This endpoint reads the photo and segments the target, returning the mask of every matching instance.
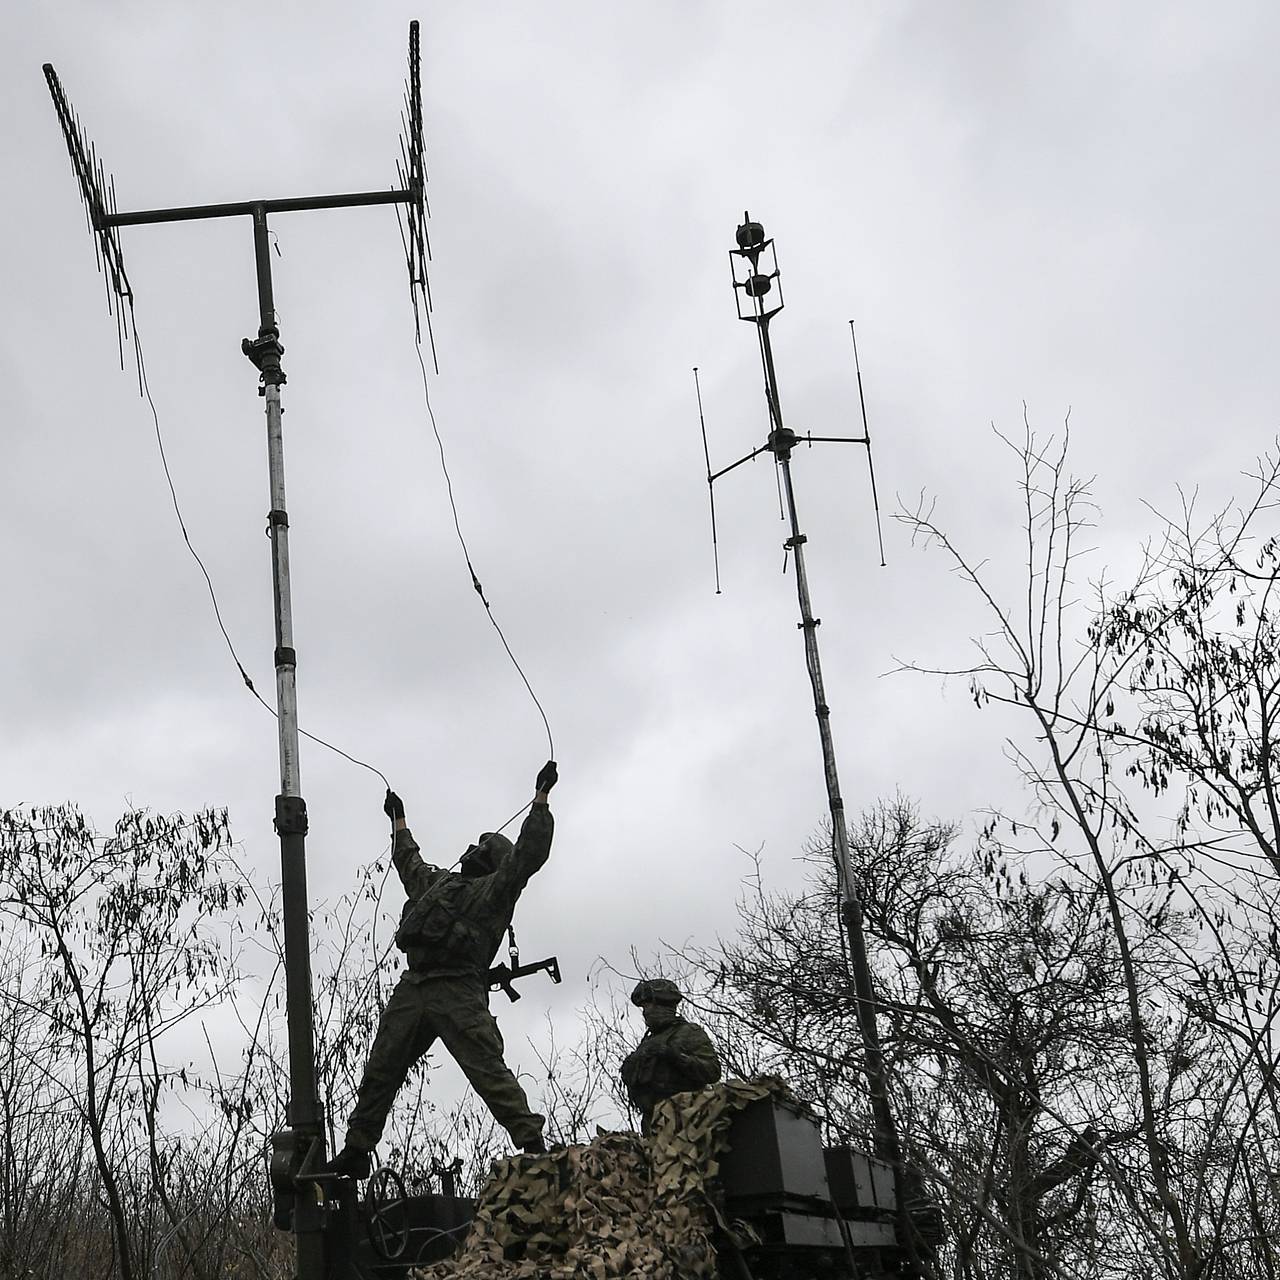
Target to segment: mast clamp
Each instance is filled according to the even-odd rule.
[[[805,620],[797,624],[797,629],[806,630],[814,629],[821,625],[821,618]]]
[[[274,663],[276,668],[287,667],[297,668],[296,648],[288,646],[276,646],[274,653]]]
[[[783,545],[788,549],[793,549],[798,546],[804,545],[807,541],[807,536],[802,534],[797,534],[786,539]]]
[[[265,395],[266,385],[282,386],[288,381],[280,365],[280,359],[284,352],[277,329],[260,329],[258,339],[243,338],[242,343],[242,352],[260,372],[260,380],[259,395]]]
[[[275,816],[274,823],[277,833],[282,836],[295,835],[306,835],[308,830],[307,810],[305,800],[301,797],[277,795],[275,799]]]

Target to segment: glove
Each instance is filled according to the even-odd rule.
[[[536,781],[536,791],[542,793],[548,793],[559,779],[555,761],[548,761],[538,773]]]
[[[405,819],[405,812],[403,803],[397,794],[388,788],[386,794],[383,805],[384,813],[393,821]]]

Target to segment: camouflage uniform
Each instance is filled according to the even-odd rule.
[[[720,1080],[721,1065],[715,1048],[707,1034],[701,1027],[682,1018],[674,1011],[682,996],[673,983],[664,979],[641,981],[632,994],[632,1002],[644,1009],[648,1028],[641,1042],[622,1064],[621,1077],[631,1102],[640,1112],[642,1132],[648,1133],[654,1108],[658,1101],[678,1093],[693,1091]]]
[[[481,852],[489,852],[497,868],[485,875],[462,875],[427,865],[419,855],[419,847],[407,827],[396,832],[393,859],[409,898],[395,939],[407,955],[408,966],[384,1010],[347,1130],[347,1146],[368,1152],[376,1146],[392,1104],[410,1069],[439,1038],[498,1122],[519,1146],[540,1138],[545,1118],[531,1111],[524,1091],[504,1061],[502,1037],[488,1006],[487,971],[509,925],[517,899],[531,876],[548,860],[554,825],[548,805],[534,802],[513,848],[502,836],[481,838]]]

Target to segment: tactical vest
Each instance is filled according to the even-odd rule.
[[[459,880],[447,880],[433,885],[420,898],[406,901],[395,937],[395,944],[401,951],[420,950],[429,952],[434,961],[487,963],[489,957],[479,956],[486,943],[481,931],[469,922],[462,899],[468,896],[466,882]]]

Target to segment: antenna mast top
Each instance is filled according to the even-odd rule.
[[[885,565],[878,499],[857,345],[852,320],[850,325],[864,435],[853,437],[801,436],[784,425],[769,328],[769,323],[785,306],[774,239],[767,236],[763,224],[744,211],[742,222],[735,231],[736,248],[728,251],[738,318],[756,325],[771,429],[765,443],[717,472],[711,470],[700,391],[698,387],[698,402],[710,496],[717,595],[720,591],[714,500],[714,481],[764,452],[772,453],[778,465],[789,460],[797,443],[856,443],[866,447],[881,566]],[[789,471],[780,480],[790,485]]]
[[[117,300],[131,313],[133,297],[125,270],[118,232],[119,227],[245,215],[262,225],[271,213],[389,204],[406,208],[400,226],[417,340],[421,342],[421,320],[424,313],[434,361],[436,355],[430,322],[431,298],[427,267],[431,257],[427,225],[429,214],[422,105],[419,25],[416,19],[409,24],[407,65],[396,172],[398,186],[382,190],[247,201],[124,212],[118,210],[113,176],[108,173],[68,99],[52,63],[45,63],[43,69],[86,210],[90,232],[95,236],[99,268],[106,278],[109,299],[123,337],[128,336],[129,322]]]
[[[749,212],[744,212],[743,222],[736,230],[737,249],[729,251],[739,318],[757,323],[765,321],[782,309],[784,304],[773,239],[765,237],[764,227],[760,222],[751,220]],[[777,285],[774,305],[766,305],[765,299]]]

